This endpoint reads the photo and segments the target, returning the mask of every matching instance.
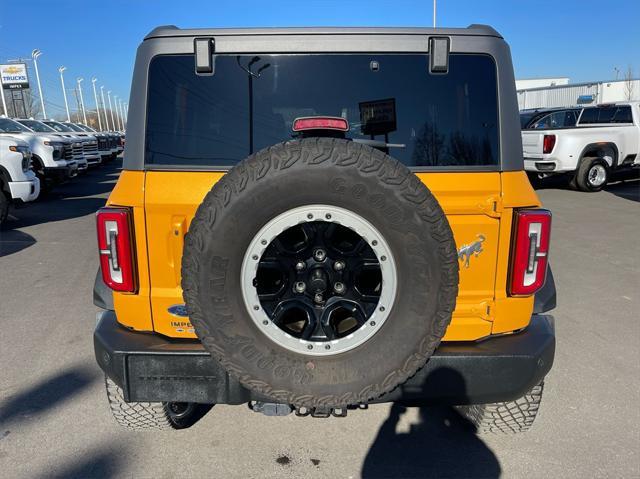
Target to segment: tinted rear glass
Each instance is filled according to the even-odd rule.
[[[630,106],[626,105],[617,107],[613,106],[585,108],[579,122],[581,124],[613,123],[632,123],[633,120]]]
[[[579,110],[562,110],[542,115],[530,122],[526,129],[554,129],[574,127],[576,125],[577,117]]]
[[[352,139],[375,140],[395,145],[388,149],[391,155],[408,166],[450,166],[495,165],[499,163],[498,114],[495,62],[490,56],[451,54],[448,74],[434,75],[428,73],[429,56],[425,55],[341,54],[319,54],[315,55],[220,55],[215,58],[215,75],[195,76],[193,55],[158,56],[150,64],[146,142],[146,162],[156,165],[230,167],[249,155],[253,141],[253,151],[293,138],[292,125],[295,118],[313,116],[334,116],[346,118],[351,126],[347,136]]]

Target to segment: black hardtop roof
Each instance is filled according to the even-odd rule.
[[[290,27],[286,28],[280,27],[258,28],[212,28],[182,29],[172,25],[158,26],[147,35],[145,39],[168,37],[234,36],[247,35],[335,35],[348,34],[365,35],[369,34],[410,35],[433,35],[456,36],[485,36],[503,38],[491,25],[473,24],[465,28],[441,28],[419,27]]]

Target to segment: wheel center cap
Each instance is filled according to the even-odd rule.
[[[327,290],[328,281],[328,277],[326,272],[321,268],[315,268],[310,272],[308,282],[308,286],[311,291],[315,293],[322,293]]]

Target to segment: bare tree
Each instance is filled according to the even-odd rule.
[[[630,64],[625,72],[624,79],[624,84],[625,98],[629,101],[633,99],[634,95],[634,89],[633,70]]]
[[[24,92],[24,106],[25,114],[27,118],[36,117],[40,114],[41,108],[39,100],[31,94],[31,89],[25,89]]]

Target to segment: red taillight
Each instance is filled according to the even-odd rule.
[[[127,208],[106,207],[97,211],[97,233],[100,262],[103,279],[106,285],[115,291],[126,292],[135,292],[137,288],[131,220],[131,210]]]
[[[547,210],[539,209],[519,210],[514,213],[515,229],[514,241],[511,259],[511,269],[509,291],[511,296],[527,296],[534,293],[543,286],[545,282],[548,260],[551,220],[551,213]]]
[[[556,141],[556,135],[544,135],[543,140],[543,154],[547,154],[551,153],[555,145]]]
[[[297,132],[299,131],[321,129],[326,129],[342,131],[349,131],[349,126],[347,120],[340,117],[306,117],[304,118],[298,118],[294,120],[292,129]]]

